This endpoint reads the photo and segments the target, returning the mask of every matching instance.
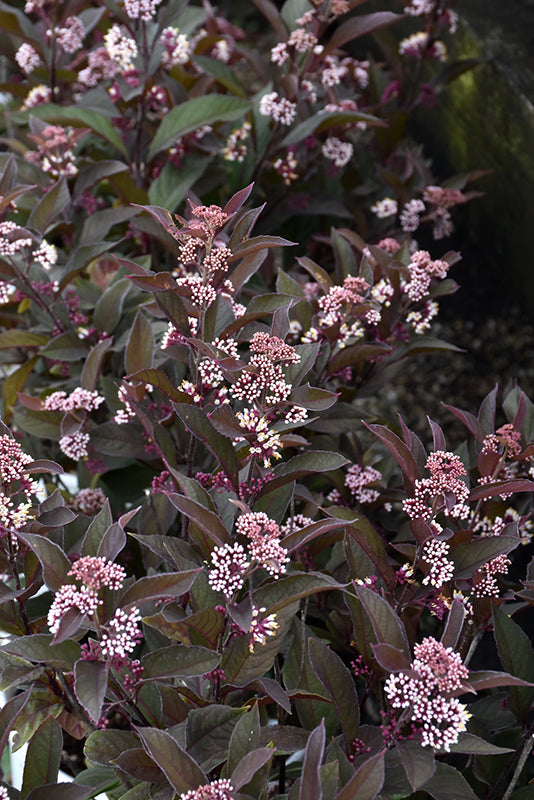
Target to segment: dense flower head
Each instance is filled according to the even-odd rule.
[[[141,19],[144,21],[150,21],[154,16],[161,0],[124,0],[124,7],[127,14],[130,19]]]
[[[424,546],[421,557],[428,564],[430,568],[423,581],[424,585],[431,585],[439,589],[454,576],[454,564],[448,558],[450,550],[450,546],[446,541],[435,539],[429,539]]]
[[[189,61],[191,53],[191,46],[187,35],[180,33],[178,28],[170,27],[166,27],[162,32],[160,39],[161,44],[165,47],[162,56],[162,66],[169,71],[173,66],[180,64],[184,64]]]
[[[103,601],[93,589],[83,586],[79,589],[73,584],[67,584],[60,587],[49,610],[47,620],[48,626],[52,635],[58,632],[61,621],[66,614],[72,610],[77,610],[81,615],[92,616]]]
[[[248,632],[250,635],[249,652],[253,653],[256,644],[265,645],[268,636],[275,636],[276,632],[280,627],[276,620],[276,614],[271,614],[260,618],[260,614],[265,614],[266,608],[264,607],[258,608],[253,606],[251,624]]]
[[[133,62],[138,54],[138,49],[135,41],[124,28],[115,23],[107,32],[104,37],[105,47],[110,58],[117,66],[123,72],[133,69]]]
[[[386,198],[379,200],[371,207],[371,211],[380,219],[388,218],[397,214],[398,208],[398,203],[391,198],[387,197]]]
[[[83,23],[78,17],[73,16],[69,16],[64,22],[62,26],[57,28],[55,32],[57,44],[67,53],[72,54],[76,52],[82,47],[84,38],[86,33]]]
[[[65,391],[57,391],[46,397],[43,405],[46,410],[62,411],[66,412],[76,410],[82,410],[91,411],[96,409],[104,402],[104,398],[96,392],[77,387],[73,392],[68,395]]]
[[[412,664],[412,669],[417,676],[405,673],[391,674],[386,681],[385,692],[392,709],[405,709],[415,729],[421,737],[422,745],[431,747],[436,750],[450,751],[450,746],[458,741],[459,734],[465,730],[466,723],[470,716],[463,704],[449,694],[459,688],[468,675],[467,668],[462,664],[460,656],[450,648],[446,648],[430,636],[414,648],[415,658]]]
[[[332,161],[337,168],[341,168],[347,165],[353,156],[354,150],[354,146],[349,142],[341,140],[337,137],[332,136],[327,138],[322,147],[322,153],[325,158]]]
[[[116,610],[112,618],[108,621],[104,627],[104,632],[101,637],[100,644],[102,655],[110,659],[123,658],[129,653],[133,651],[139,641],[142,637],[142,632],[139,627],[139,623],[141,620],[141,615],[138,609],[134,606],[127,612],[120,608]]]
[[[19,443],[9,435],[5,434],[0,437],[0,477],[3,485],[9,484],[22,479],[26,474],[26,468],[34,459],[23,451]]]
[[[25,248],[33,245],[33,239],[29,237],[28,231],[13,222],[5,220],[0,223],[0,254],[5,255],[12,255]]]
[[[263,332],[256,332],[253,336],[250,343],[250,351],[257,353],[265,354],[273,361],[281,361],[295,364],[300,362],[300,357],[293,347],[287,344],[279,338]]]
[[[231,598],[234,594],[242,588],[245,578],[245,573],[250,564],[248,557],[243,546],[236,542],[232,544],[227,544],[215,547],[211,554],[211,560],[214,568],[210,570],[208,578],[210,586],[216,591],[223,592],[227,598]]]
[[[236,529],[237,533],[247,538],[251,560],[268,571],[275,578],[286,571],[286,565],[290,560],[286,551],[279,542],[282,533],[278,524],[263,512],[251,512],[240,516],[236,521]]]
[[[29,74],[40,64],[40,58],[33,46],[25,42],[20,46],[15,55],[15,59],[20,68],[24,73]]]
[[[120,589],[126,576],[124,568],[102,557],[84,556],[73,563],[72,567],[68,574],[85,584],[89,588],[96,591],[104,587],[112,589]]]
[[[511,561],[506,555],[501,554],[483,565],[475,574],[473,581],[473,595],[476,597],[499,597],[499,588],[495,576],[499,574],[507,574]]]
[[[292,123],[296,116],[297,109],[296,104],[284,98],[279,98],[278,92],[272,92],[263,96],[260,101],[259,110],[263,116],[268,116],[284,125],[288,126]]]
[[[362,468],[360,465],[356,464],[350,467],[345,478],[345,484],[350,491],[353,497],[360,503],[371,503],[378,499],[380,493],[375,489],[368,488],[369,484],[375,483],[382,478],[382,474],[374,468],[369,466]]]
[[[87,456],[90,437],[88,433],[78,432],[71,435],[67,435],[60,438],[59,442],[59,446],[62,452],[68,457],[76,461]]]
[[[89,488],[81,489],[73,500],[71,504],[74,509],[80,513],[87,515],[96,515],[101,509],[105,503],[106,497],[102,489],[98,488]]]
[[[234,794],[234,788],[229,779],[219,779],[210,783],[189,791],[180,795],[179,800],[233,800]]]
[[[431,477],[416,480],[414,497],[408,498],[403,502],[403,507],[412,519],[421,517],[430,521],[437,513],[442,512],[449,516],[464,518],[469,517],[469,509],[465,502],[469,496],[469,488],[460,478],[466,474],[466,470],[459,457],[450,452],[440,451],[431,452],[425,467],[431,472]]]

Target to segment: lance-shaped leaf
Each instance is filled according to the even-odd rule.
[[[425,784],[434,774],[436,767],[436,763],[433,751],[427,748],[423,748],[420,741],[416,740],[398,740],[396,743],[396,748],[405,771],[408,780],[413,790],[415,791]]]
[[[211,648],[215,648],[226,624],[224,615],[214,608],[205,608],[181,620],[176,621],[166,619],[164,614],[160,613],[144,618],[144,623],[157,630],[169,639],[179,641],[185,645],[189,646],[193,643]]]
[[[237,486],[238,461],[231,440],[219,433],[213,426],[204,412],[195,406],[176,403],[175,409],[184,424],[194,437],[199,438],[215,457],[235,486]]]
[[[70,196],[67,182],[64,175],[38,202],[33,208],[27,223],[29,228],[32,228],[44,234],[52,221],[70,201]]]
[[[335,354],[328,364],[328,374],[333,375],[349,366],[360,364],[367,362],[371,359],[385,354],[391,351],[391,346],[381,342],[375,342],[371,343],[361,343],[352,345],[344,348]]]
[[[510,748],[498,746],[484,740],[470,733],[464,732],[460,733],[458,742],[450,745],[450,752],[472,754],[489,755],[515,752]]]
[[[337,27],[325,48],[325,53],[329,53],[355,39],[392,24],[403,19],[403,15],[385,11],[352,17]]]
[[[384,443],[402,469],[403,473],[412,483],[419,478],[419,470],[415,459],[406,444],[395,434],[383,425],[363,423],[364,425]]]
[[[125,351],[125,369],[127,373],[132,373],[144,369],[150,369],[152,365],[154,353],[154,339],[152,327],[143,313],[139,308],[136,315],[129,335]]]
[[[74,664],[80,657],[81,650],[79,643],[72,641],[67,641],[57,644],[53,644],[53,638],[51,634],[34,634],[19,637],[4,645],[1,649],[30,661],[47,664],[62,670],[72,670]]]
[[[188,592],[201,569],[200,569],[146,576],[139,579],[127,589],[121,597],[120,602],[121,606],[124,607],[142,603],[143,601],[169,597],[178,597]]]
[[[385,750],[381,752],[365,761],[357,770],[354,775],[344,787],[337,795],[335,800],[374,800],[383,786],[384,780],[384,762]]]
[[[306,746],[298,796],[299,800],[322,800],[323,796],[322,787],[320,777],[320,766],[323,758],[325,741],[325,729],[324,720],[310,733]]]
[[[312,451],[299,454],[274,468],[274,478],[263,486],[257,497],[258,498],[288,483],[299,480],[306,475],[336,470],[351,462],[343,456],[329,451]]]
[[[246,786],[253,778],[260,769],[267,764],[273,757],[275,751],[271,748],[258,748],[247,753],[241,760],[233,772],[230,781],[235,790],[238,791]]]
[[[74,674],[75,678],[74,685],[74,691],[80,703],[94,722],[98,723],[102,713],[102,708],[108,685],[109,661],[89,661],[81,659],[75,663]]]
[[[173,505],[190,520],[196,524],[208,537],[212,541],[217,545],[228,543],[230,539],[228,532],[222,523],[218,515],[194,500],[179,494],[173,493],[168,493],[167,496]]]
[[[357,735],[359,724],[359,702],[354,682],[350,672],[336,653],[335,653],[320,640],[309,637],[308,643],[310,660],[316,675],[325,688],[336,710],[344,735],[347,752]]]
[[[511,479],[513,480],[502,481],[491,484],[487,484],[473,489],[470,494],[469,501],[476,501],[498,496],[501,494],[507,494],[519,492],[534,492],[534,481],[523,479]]]
[[[135,380],[151,384],[154,388],[159,390],[172,400],[181,403],[192,403],[193,401],[190,396],[174,387],[167,375],[160,370],[155,368],[141,369],[127,376],[128,380]]]
[[[282,545],[290,552],[320,536],[331,531],[343,529],[344,523],[336,519],[323,519],[310,524],[285,536],[281,541]]]
[[[16,724],[18,719],[30,697],[30,690],[28,690],[16,695],[8,700],[4,705],[0,711],[0,752],[4,752],[9,740],[9,734]]]
[[[141,663],[144,669],[143,674],[143,680],[159,680],[170,677],[184,678],[189,677],[198,677],[208,673],[215,669],[220,662],[220,655],[204,647],[196,646],[187,647],[182,645],[177,645],[158,649],[144,656]]]
[[[377,661],[384,670],[394,673],[411,669],[411,663],[404,652],[383,641],[382,643],[371,645],[373,653]]]
[[[530,687],[534,685],[533,683],[505,672],[493,671],[469,671],[468,686],[475,691],[479,691],[485,689],[506,686],[511,686]]]
[[[455,565],[454,578],[459,579],[471,578],[481,566],[499,555],[508,553],[515,549],[520,543],[520,537],[503,535],[482,537],[455,546],[451,551],[450,557]]]
[[[188,716],[186,727],[186,735],[187,751],[206,771],[210,771],[216,766],[226,760],[230,741],[235,725],[246,710],[220,705],[210,705],[203,708],[193,709]]]
[[[62,735],[60,726],[51,715],[41,724],[29,742],[25,761],[21,793],[22,797],[26,797],[32,790],[45,784],[53,784],[57,779],[61,759],[62,743]]]
[[[463,776],[453,766],[437,762],[434,775],[426,782],[422,788],[435,800],[477,800],[477,796]]]
[[[84,127],[88,127],[96,134],[106,140],[128,158],[128,155],[119,133],[109,119],[101,113],[76,106],[68,106],[64,107],[52,104],[47,104],[32,109],[32,115],[51,123],[56,123],[64,125],[73,125],[80,127],[79,122]]]
[[[175,792],[184,793],[208,782],[206,775],[197,763],[186,751],[182,749],[173,737],[165,731],[152,728],[136,728],[145,750],[150,756],[154,762],[163,772]]]
[[[462,631],[466,615],[466,608],[459,598],[454,598],[449,611],[445,628],[441,640],[444,647],[450,647],[455,648],[459,639],[460,635]]]
[[[500,608],[495,605],[493,609],[494,634],[497,647],[502,666],[513,675],[534,684],[534,651],[529,637],[521,627]],[[510,692],[510,705],[520,719],[526,720],[531,704],[534,699],[534,689],[511,687]]]
[[[357,585],[355,589],[356,594],[366,611],[370,620],[378,643],[387,643],[401,651],[408,660],[410,657],[410,651],[406,632],[400,619],[388,602],[375,592],[363,586]]]
[[[90,556],[96,552],[101,541],[104,536],[106,531],[112,524],[112,517],[108,498],[106,498],[104,504],[96,516],[92,520],[83,539],[82,550],[82,556]]]
[[[171,109],[164,117],[153,139],[149,149],[148,158],[152,159],[158,152],[174,144],[177,138],[193,131],[204,125],[209,125],[218,121],[231,121],[241,117],[250,109],[250,101],[226,95],[211,94],[205,96],[193,98]]]
[[[291,402],[303,407],[309,410],[320,411],[327,409],[334,405],[339,397],[339,393],[328,391],[317,387],[313,387],[306,383],[294,389],[291,394],[290,398]]]
[[[92,787],[87,787],[71,783],[50,783],[32,789],[24,800],[50,800],[51,797],[57,798],[57,800],[87,800],[93,793]]]
[[[72,565],[63,551],[59,546],[43,536],[37,534],[23,533],[16,534],[33,550],[39,559],[42,567],[44,580],[49,589],[56,592],[65,584],[72,582],[68,575]]]
[[[276,247],[294,246],[299,243],[276,236],[261,235],[261,236],[252,237],[237,245],[233,248],[233,252],[230,261],[231,263],[239,259],[257,252]]]
[[[327,130],[330,128],[341,125],[353,125],[364,121],[367,125],[385,127],[384,121],[377,117],[362,112],[348,111],[332,111],[330,112],[320,111],[296,125],[286,136],[280,145],[287,147],[301,142],[316,132]]]

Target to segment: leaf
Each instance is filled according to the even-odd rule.
[[[75,361],[84,360],[88,353],[88,347],[85,341],[79,338],[77,334],[73,331],[67,331],[51,339],[46,346],[42,348],[41,354],[53,359],[64,361]]]
[[[235,726],[241,716],[246,713],[244,709],[236,708],[220,705],[212,705],[202,708],[192,709],[188,716],[186,730],[187,751],[208,771],[227,759],[229,743]]]
[[[404,652],[393,646],[385,642],[371,645],[374,656],[382,668],[388,672],[397,672],[411,669],[411,662],[406,656]]]
[[[232,256],[230,259],[231,264],[239,259],[257,252],[276,247],[295,246],[297,243],[278,236],[261,235],[255,237],[249,238],[240,244],[234,246]],[[246,310],[253,311],[250,307]],[[254,297],[261,297],[259,294]]]
[[[80,657],[81,651],[79,643],[72,641],[65,641],[59,644],[54,644],[52,634],[35,634],[18,637],[8,644],[3,645],[1,649],[32,662],[47,664],[51,667],[71,671],[74,664]]]
[[[226,64],[217,59],[204,56],[195,55],[192,60],[207,74],[215,77],[217,81],[234,95],[244,98],[248,95],[232,69]]]
[[[93,732],[87,739],[84,749],[84,754],[89,761],[99,765],[108,765],[122,752],[139,746],[139,738],[132,730],[126,730],[111,729],[109,730],[98,730]]]
[[[436,763],[433,751],[422,747],[421,742],[417,740],[397,740],[396,744],[396,748],[405,771],[408,780],[413,790],[415,791],[425,784],[428,780],[432,778],[436,768]]]
[[[450,647],[455,648],[457,644],[462,631],[466,615],[466,609],[461,600],[456,597],[453,600],[448,614],[447,621],[441,640],[441,644],[445,647]]]
[[[225,619],[223,614],[213,608],[204,608],[179,621],[167,620],[163,614],[155,614],[149,617],[144,617],[144,623],[154,628],[172,640],[178,640],[189,647],[192,643],[212,648],[216,648],[219,637],[223,632],[225,625]]]
[[[232,785],[237,792],[245,787],[251,781],[255,774],[273,758],[274,752],[273,748],[258,748],[245,754],[232,773],[230,780]]]
[[[383,27],[388,26],[404,18],[403,14],[398,14],[391,12],[385,11],[364,15],[355,16],[349,19],[338,26],[325,47],[324,53],[328,54],[359,37],[365,35]]]
[[[532,686],[532,683],[504,672],[492,671],[470,671],[469,676],[469,686],[476,691],[491,688],[503,686]]]
[[[27,226],[38,231],[43,234],[45,234],[50,224],[54,219],[70,201],[70,195],[66,177],[62,176],[52,188],[47,191],[34,207],[28,219]]]
[[[83,127],[88,127],[96,134],[105,139],[124,155],[128,160],[128,154],[120,135],[112,122],[102,114],[92,110],[88,110],[78,107],[69,106],[63,107],[52,104],[31,108],[32,115],[51,123],[58,123],[62,125],[76,125],[81,122]]]
[[[228,532],[222,523],[218,515],[194,500],[175,493],[168,493],[167,496],[172,504],[204,532],[209,539],[217,545],[221,545],[230,542],[230,538]]]
[[[383,425],[371,424],[364,423],[363,424],[384,443],[402,469],[403,473],[412,483],[419,478],[419,470],[414,457],[407,446],[398,436]]]
[[[128,165],[120,161],[108,159],[103,160],[90,163],[88,166],[80,170],[75,183],[73,194],[73,198],[79,198],[86,191],[96,184],[101,182],[111,175],[128,170]]]
[[[52,797],[58,800],[87,800],[93,792],[92,787],[86,787],[72,783],[50,783],[34,788],[27,796],[24,800],[48,800]]]
[[[493,609],[494,635],[501,663],[505,670],[517,677],[530,682],[534,682],[534,651],[529,637],[522,628],[501,609],[495,605]],[[521,720],[526,721],[531,704],[534,699],[534,689],[511,687],[510,692],[510,705],[512,709]]]
[[[102,708],[106,693],[108,684],[108,676],[110,663],[107,661],[88,661],[79,659],[74,666],[74,691],[77,698],[90,717],[95,723],[99,723],[102,712]]]
[[[123,608],[149,600],[170,597],[179,597],[190,589],[200,570],[199,569],[146,576],[139,579],[128,588],[121,597],[120,601]]]
[[[44,580],[49,589],[56,592],[65,584],[71,582],[68,574],[72,565],[61,548],[53,542],[43,536],[37,534],[23,533],[19,532],[17,535],[35,552],[42,566]]]
[[[339,397],[339,393],[337,393],[311,386],[307,383],[297,387],[291,392],[290,401],[309,410],[320,411],[327,409],[334,405]]]
[[[104,358],[112,343],[112,337],[100,340],[97,344],[93,346],[86,358],[83,365],[80,381],[81,387],[89,391],[95,391],[100,374]]]
[[[450,752],[470,754],[491,755],[496,755],[501,753],[514,752],[514,750],[510,748],[497,746],[478,737],[467,732],[460,733],[458,742],[450,745]]]
[[[336,796],[335,800],[374,800],[384,784],[384,762],[385,750],[381,752],[365,761],[357,770],[352,778]]]
[[[512,479],[478,487],[472,490],[469,497],[469,502],[486,499],[497,496],[501,494],[508,494],[518,492],[534,492],[534,481],[523,479]]]
[[[226,95],[211,94],[206,96],[190,99],[171,109],[164,117],[152,141],[148,154],[149,161],[160,151],[173,145],[177,138],[193,131],[204,125],[210,125],[218,121],[230,121],[241,118],[251,108],[250,101]]]
[[[308,641],[308,650],[311,663],[317,677],[325,688],[336,710],[343,732],[347,750],[349,750],[357,735],[359,724],[359,701],[352,675],[337,654],[335,653],[319,639],[315,639],[310,637]]]
[[[481,566],[499,555],[508,553],[515,549],[520,543],[519,537],[502,534],[498,536],[490,536],[480,537],[471,541],[456,545],[451,551],[450,557],[455,565],[454,579],[467,579],[472,577]]]
[[[435,800],[478,800],[476,795],[471,788],[463,776],[453,767],[443,763],[438,762],[433,776],[422,788]]]
[[[390,644],[397,649],[410,661],[410,651],[406,632],[400,619],[387,601],[371,589],[357,585],[355,589],[355,593],[365,609],[370,620],[378,643]]]
[[[48,336],[17,328],[12,329],[0,332],[0,349],[16,347],[38,347],[48,342]]]
[[[95,327],[99,330],[111,333],[118,324],[121,318],[124,300],[131,288],[131,283],[128,278],[124,277],[115,281],[106,289],[99,299],[95,307],[93,315],[93,322]]]
[[[315,133],[326,130],[330,128],[342,125],[354,125],[359,122],[364,122],[368,125],[373,125],[384,126],[384,121],[375,116],[361,112],[349,111],[332,111],[328,112],[320,111],[294,126],[281,143],[281,147],[289,147],[296,144],[300,144]]]
[[[175,409],[180,418],[192,435],[200,439],[213,454],[235,486],[237,486],[238,461],[231,440],[217,432],[204,412],[196,406],[176,403]]]
[[[29,743],[26,755],[21,792],[21,797],[26,797],[31,790],[45,784],[56,783],[61,759],[62,743],[63,739],[60,727],[54,718],[50,716],[41,724]]]
[[[138,309],[136,316],[127,341],[125,352],[125,370],[127,374],[133,373],[140,370],[146,369],[150,369],[152,366],[154,351],[154,339],[151,326],[142,311]]]
[[[189,152],[187,158],[178,170],[170,163],[165,164],[160,174],[151,184],[149,188],[149,200],[152,205],[163,205],[173,212],[185,198],[190,190],[209,168],[210,158],[204,155],[198,156]]]
[[[299,790],[299,800],[322,800],[323,796],[322,787],[320,777],[320,766],[323,758],[325,741],[325,727],[323,719],[318,727],[315,728],[310,734],[306,746]]]
[[[17,399],[17,395],[24,387],[29,376],[32,372],[39,358],[38,354],[28,360],[17,369],[13,370],[8,376],[3,379],[2,384],[2,394],[5,409],[4,418],[6,422],[9,420],[10,412]]]
[[[164,647],[154,651],[144,656],[141,663],[144,669],[143,680],[159,680],[170,677],[184,678],[189,677],[200,677],[214,670],[220,662],[220,655],[204,647],[196,646],[187,647],[183,645]]]
[[[158,767],[162,770],[175,792],[184,793],[208,782],[204,772],[192,757],[182,749],[173,737],[165,731],[152,728],[136,728],[137,732],[142,742],[144,748]]]
[[[286,484],[300,479],[306,475],[336,470],[351,462],[343,456],[329,451],[310,451],[297,455],[274,468],[274,478],[264,485],[257,495],[256,499]]]

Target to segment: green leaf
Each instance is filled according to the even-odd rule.
[[[106,693],[108,684],[109,662],[80,660],[75,664],[74,671],[74,691],[78,700],[89,716],[95,723],[99,722]]]
[[[18,392],[22,391],[29,376],[32,372],[35,365],[39,359],[39,356],[35,356],[27,361],[4,378],[2,382],[2,395],[4,402],[4,419],[7,421],[10,412],[16,401]]]
[[[107,766],[122,752],[128,749],[134,748],[139,746],[139,738],[133,731],[127,730],[109,729],[111,730],[98,730],[93,732],[87,739],[84,749],[85,757],[91,762],[100,765]]]
[[[88,166],[80,170],[75,183],[73,194],[74,198],[79,198],[86,191],[94,185],[103,181],[111,175],[128,170],[128,165],[120,161],[108,159],[90,163]]]
[[[352,778],[337,795],[335,800],[374,800],[384,784],[384,760],[385,750],[381,752],[365,761],[357,770]]]
[[[52,188],[47,191],[34,207],[28,219],[27,226],[45,234],[50,224],[54,219],[71,200],[66,177],[62,176]]]
[[[316,675],[325,688],[336,710],[343,732],[347,749],[349,750],[357,735],[359,724],[359,702],[353,678],[351,674],[338,655],[321,641],[310,637],[308,641],[308,647],[310,660]]]
[[[178,169],[168,162],[163,168],[160,174],[151,184],[149,188],[149,200],[152,205],[164,207],[173,213],[182,202],[189,191],[209,168],[210,158],[204,155],[200,156],[189,153],[186,160]]]
[[[443,763],[436,763],[436,770],[432,778],[426,782],[423,788],[434,800],[478,800],[477,796],[473,791],[463,776],[453,767]]]
[[[521,627],[504,612],[501,607],[493,606],[494,635],[501,663],[505,670],[517,677],[530,682],[534,682],[534,651],[529,637]],[[521,720],[526,721],[531,704],[534,699],[534,688],[510,687],[510,706]]]
[[[361,112],[347,111],[333,111],[329,112],[318,112],[302,122],[298,124],[286,135],[281,144],[282,147],[289,147],[292,145],[301,143],[307,138],[317,132],[327,130],[330,128],[342,125],[349,124],[353,125],[358,122],[364,122],[370,125],[375,125],[384,126],[385,123],[377,117]]]
[[[310,734],[306,746],[299,790],[299,800],[322,800],[323,797],[322,786],[320,778],[320,766],[323,758],[325,741],[325,727],[323,719],[319,725]]]
[[[196,646],[187,647],[183,645],[177,645],[158,649],[144,656],[141,663],[144,669],[143,680],[159,680],[170,677],[184,678],[189,677],[199,677],[210,672],[216,668],[220,662],[220,655],[204,647]]]
[[[154,762],[163,772],[175,792],[184,793],[208,782],[204,772],[192,757],[182,749],[173,737],[165,731],[152,728],[138,728],[137,731],[145,750],[150,756]]]
[[[29,743],[26,755],[21,793],[21,797],[26,797],[31,790],[45,784],[56,783],[61,759],[62,743],[62,734],[61,729],[53,717],[48,717],[39,727]]]
[[[226,95],[211,94],[206,96],[193,98],[171,109],[164,117],[152,141],[148,155],[149,161],[160,151],[173,145],[177,138],[191,132],[204,125],[210,125],[218,121],[230,121],[241,118],[251,108],[250,101]]]
[[[57,123],[63,125],[71,125],[79,127],[88,127],[96,134],[109,142],[128,159],[128,153],[119,133],[113,123],[102,114],[95,111],[72,106],[63,107],[52,104],[41,105],[31,109],[32,115],[51,123]]]
[[[18,328],[14,328],[0,333],[0,349],[16,347],[38,347],[48,342],[48,336],[36,333]]]
[[[194,63],[198,64],[205,73],[215,77],[217,81],[234,95],[239,97],[246,98],[247,94],[233,70],[227,64],[216,59],[204,56],[195,55],[192,59]]]
[[[41,354],[53,359],[64,361],[74,361],[83,360],[87,357],[88,351],[88,346],[86,342],[78,337],[74,331],[69,331],[60,334],[49,341],[47,345],[42,349]]]

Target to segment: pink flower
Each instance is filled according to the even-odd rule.
[[[210,783],[189,791],[180,795],[179,800],[233,800],[234,794],[234,790],[232,784],[228,779],[219,779]]]

